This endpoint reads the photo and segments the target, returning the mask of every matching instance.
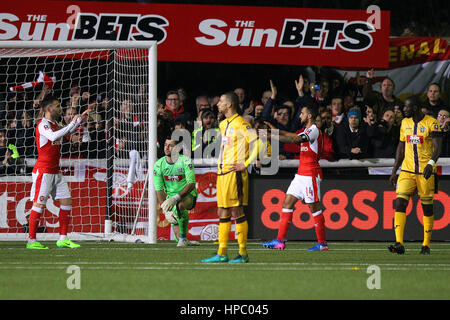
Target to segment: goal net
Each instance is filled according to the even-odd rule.
[[[28,218],[33,204],[30,194],[33,167],[37,159],[35,128],[42,116],[41,102],[48,94],[58,98],[63,109],[59,123],[62,127],[69,123],[74,115],[90,109],[89,118],[71,134],[61,138],[61,173],[69,186],[73,203],[68,237],[74,240],[103,240],[156,242],[156,203],[152,184],[147,175],[156,159],[156,43],[151,41],[128,42],[112,41],[1,41],[0,49],[0,240],[26,240],[28,235]],[[49,197],[45,210],[41,215],[37,237],[41,241],[57,239],[59,232],[59,201]]]

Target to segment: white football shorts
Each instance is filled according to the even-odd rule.
[[[32,187],[30,193],[30,199],[34,202],[45,205],[49,196],[51,196],[53,200],[64,199],[71,198],[70,190],[66,181],[64,181],[61,173],[55,174],[43,173],[39,173],[38,169],[36,173],[32,173]]]
[[[309,176],[304,176],[296,174],[294,178],[291,182],[286,193],[289,194],[306,203],[312,203],[321,201],[320,189],[320,185],[321,179],[319,176],[315,177]]]

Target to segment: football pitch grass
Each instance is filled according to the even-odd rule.
[[[231,265],[227,263],[215,264],[205,264],[200,261],[215,253],[218,245],[211,242],[202,242],[200,246],[194,247],[177,248],[172,240],[151,245],[110,242],[81,242],[81,249],[67,249],[57,248],[54,242],[44,242],[51,250],[26,250],[24,242],[0,242],[0,299],[55,300],[76,299],[93,300],[270,300],[361,299],[365,300],[380,299],[450,299],[450,243],[432,243],[431,255],[419,255],[421,243],[405,243],[406,254],[399,255],[388,252],[386,242],[329,242],[329,252],[307,252],[306,249],[312,246],[314,242],[288,242],[285,251],[270,250],[261,247],[260,242],[251,241],[248,246],[250,260],[248,264]],[[229,259],[237,255],[237,244],[233,240],[229,246]]]

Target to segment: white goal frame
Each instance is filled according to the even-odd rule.
[[[157,157],[156,143],[157,139],[157,116],[156,112],[157,98],[157,41],[91,41],[77,40],[75,41],[0,41],[0,49],[69,49],[92,50],[97,49],[101,50],[126,49],[149,49],[148,58],[148,149],[147,169],[151,173]],[[156,243],[157,237],[157,212],[156,208],[157,204],[153,184],[150,180],[152,176],[148,174],[146,179],[149,179],[146,184],[146,188],[148,200],[148,235],[129,235],[117,233],[112,233],[112,221],[105,219],[105,228],[104,233],[69,233],[69,237],[73,240],[95,240],[133,242]],[[27,239],[27,234],[23,233],[11,234],[13,233],[0,233],[0,241],[10,240],[13,241],[21,241]],[[55,233],[44,233],[39,235],[39,240],[45,241],[58,239],[59,235]],[[7,54],[1,57],[9,57]]]

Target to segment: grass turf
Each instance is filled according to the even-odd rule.
[[[241,265],[219,264],[202,264],[201,260],[215,253],[218,246],[210,242],[204,242],[198,247],[177,248],[175,242],[163,242],[153,245],[110,242],[81,242],[81,249],[58,249],[54,243],[45,243],[51,250],[27,250],[22,242],[0,242],[0,299],[56,299],[60,300],[71,299],[96,300],[100,299],[205,300],[231,300],[364,299],[450,299],[450,243],[432,243],[431,255],[419,255],[421,243],[405,243],[406,252],[403,256],[387,252],[387,243],[330,242],[328,252],[306,252],[315,243],[309,242],[288,242],[286,250],[278,251],[261,248],[260,242],[250,242],[248,246],[250,263]],[[380,289],[369,289],[366,282],[374,274],[367,269],[372,264],[380,268]],[[69,289],[66,282],[73,283],[68,268],[74,265],[80,269],[80,289]],[[233,258],[237,253],[237,243],[231,242],[229,248],[229,257]]]

